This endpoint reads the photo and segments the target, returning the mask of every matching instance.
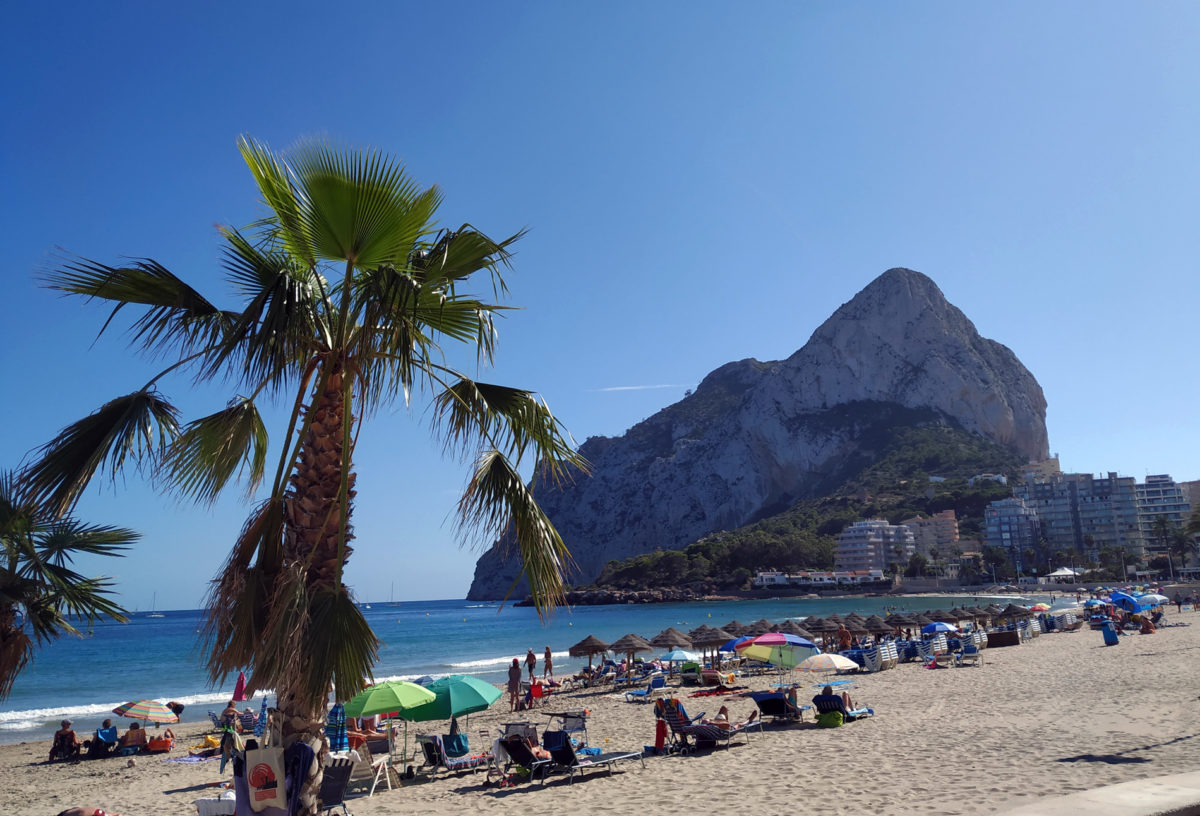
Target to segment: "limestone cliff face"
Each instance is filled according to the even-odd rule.
[[[1048,457],[1044,394],[1035,379],[1006,346],[980,336],[965,314],[949,303],[931,279],[913,270],[893,269],[885,272],[825,321],[802,348],[786,360],[766,363],[750,360],[729,363],[710,373],[691,395],[630,429],[622,438],[590,438],[580,450],[593,463],[593,474],[561,490],[541,490],[537,496],[566,542],[579,568],[569,579],[575,584],[589,584],[607,562],[662,548],[680,548],[713,531],[738,527],[782,510],[797,500],[834,487],[828,481],[855,446],[853,424],[842,421],[838,407],[861,402],[893,403],[909,408],[929,408],[1026,457]],[[520,571],[503,541],[480,556],[469,599],[503,598]]]

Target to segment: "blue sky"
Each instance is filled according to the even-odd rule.
[[[0,54],[6,115],[0,119],[0,166],[9,266],[0,358],[9,388],[0,406],[0,464],[12,466],[64,425],[148,380],[154,367],[128,353],[120,334],[93,342],[104,313],[37,288],[34,278],[64,251],[108,262],[133,255],[153,257],[227,305],[217,266],[217,224],[245,225],[261,212],[235,140],[247,133],[280,149],[313,136],[382,149],[404,161],[414,179],[444,188],[443,224],[470,223],[497,237],[528,227],[509,281],[517,311],[502,323],[496,381],[538,389],[576,436],[615,435],[674,401],[717,365],[740,358],[778,359],[793,353],[832,311],[890,266],[907,266],[929,274],[985,335],[1011,347],[1046,390],[1051,447],[1069,470],[1200,478],[1196,335],[1200,105],[1200,6],[1184,3],[689,3],[205,3],[18,4],[8,9]],[[451,514],[468,468],[441,460],[420,402],[378,416],[359,441],[358,543],[349,578],[363,599],[462,597],[477,551],[459,546]],[[104,563],[130,606],[196,607],[247,513],[238,496],[200,510],[159,494],[132,472],[116,485],[92,490],[79,508],[84,519],[139,528],[146,538],[128,558]],[[194,417],[218,408],[229,394],[176,381],[163,389]]]

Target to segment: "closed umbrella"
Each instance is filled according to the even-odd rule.
[[[248,699],[245,693],[246,682],[246,678],[243,671],[239,671],[239,675],[235,684],[235,688],[231,699],[238,702],[245,701]]]

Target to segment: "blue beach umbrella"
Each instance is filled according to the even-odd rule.
[[[959,632],[958,627],[942,621],[937,621],[928,624],[921,629],[922,634],[930,634],[954,632]]]
[[[719,647],[719,651],[726,652],[736,652],[738,646],[747,642],[754,640],[754,636],[742,636],[728,641]]]
[[[674,649],[661,656],[659,659],[664,662],[673,662],[698,661],[699,657],[696,653],[682,649]]]

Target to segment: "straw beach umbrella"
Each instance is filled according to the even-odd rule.
[[[792,619],[788,619],[778,625],[777,631],[786,634],[791,634],[806,638],[810,640],[814,639],[812,634],[805,628],[796,621]]]
[[[681,649],[688,650],[692,649],[694,645],[692,639],[686,635],[672,627],[668,627],[652,638],[649,642],[653,646],[666,649]]]
[[[868,632],[875,635],[889,634],[893,631],[893,627],[882,618],[877,615],[873,615],[865,619],[864,625]]]
[[[632,677],[634,655],[639,652],[647,652],[654,651],[654,647],[642,637],[631,632],[610,645],[611,650],[617,653],[622,653],[626,655],[626,661],[627,677]]]
[[[735,637],[745,635],[747,627],[735,619],[720,627],[720,628]]]
[[[610,646],[606,643],[593,635],[589,635],[585,639],[570,647],[568,651],[571,657],[578,657],[587,656],[589,670],[592,666],[592,660],[594,655],[603,654],[609,650]]]
[[[722,628],[713,628],[705,626],[701,628],[706,631],[693,635],[692,640],[695,647],[701,649],[706,654],[708,649],[712,649],[715,655],[720,645],[721,645],[736,637],[736,636]]]
[[[755,636],[770,632],[773,625],[772,622],[764,618],[763,618],[745,627],[749,630],[747,633]]]

